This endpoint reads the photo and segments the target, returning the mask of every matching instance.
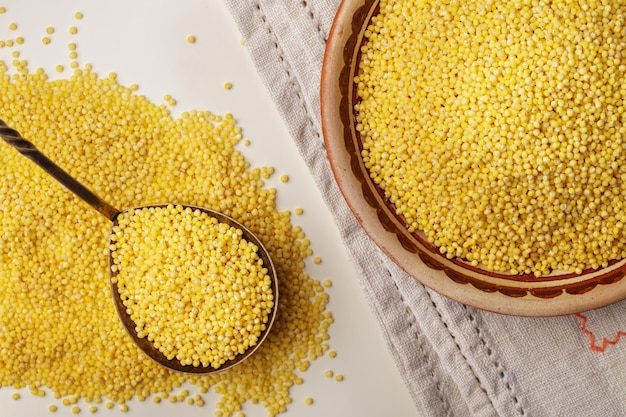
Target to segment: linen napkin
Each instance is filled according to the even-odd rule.
[[[345,245],[352,258],[363,288],[397,366],[415,403],[417,416],[625,416],[626,411],[626,341],[619,342],[626,333],[626,306],[624,302],[586,313],[548,318],[532,318],[505,316],[472,308],[446,298],[426,288],[405,273],[380,251],[361,228],[347,206],[333,178],[325,150],[321,129],[320,104],[320,77],[324,50],[332,22],[340,0],[225,0],[239,28],[260,75],[335,219]]]

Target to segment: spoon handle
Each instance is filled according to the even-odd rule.
[[[23,155],[34,162],[50,175],[84,201],[110,220],[114,221],[115,217],[119,214],[118,210],[100,198],[67,173],[41,152],[30,142],[22,137],[17,131],[7,126],[5,122],[0,119],[0,136],[10,145]]]

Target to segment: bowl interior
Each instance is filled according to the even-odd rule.
[[[506,314],[530,316],[547,316],[573,313],[600,307],[626,298],[626,260],[615,261],[600,269],[589,268],[578,274],[556,271],[546,276],[536,277],[531,274],[509,274],[490,271],[457,258],[448,259],[419,232],[410,234],[403,218],[397,215],[381,189],[372,181],[360,155],[362,148],[361,138],[355,127],[355,105],[358,99],[353,81],[359,70],[360,48],[364,41],[364,32],[371,19],[378,11],[379,0],[344,0],[339,7],[329,38],[323,64],[321,84],[321,104],[323,133],[330,164],[339,187],[354,215],[371,238],[395,263],[423,284],[455,300],[483,309]]]

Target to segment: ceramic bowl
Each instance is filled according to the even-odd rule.
[[[405,226],[404,220],[396,215],[381,190],[371,180],[360,156],[361,140],[355,129],[354,107],[356,96],[353,80],[358,71],[360,55],[359,50],[363,42],[364,32],[372,16],[377,13],[379,0],[344,0],[339,7],[328,39],[321,77],[321,109],[323,133],[329,161],[340,190],[356,218],[370,237],[394,262],[424,285],[454,300],[482,309],[505,314],[527,316],[550,316],[574,313],[601,307],[626,298],[626,259],[612,262],[605,268],[585,270],[580,274],[554,272],[548,276],[518,275],[492,272],[480,267],[474,267],[461,259],[448,259],[420,233],[410,233]]]

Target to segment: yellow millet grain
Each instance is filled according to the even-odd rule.
[[[275,170],[273,167],[265,167],[261,168],[261,177],[264,179],[268,179],[274,174]]]
[[[624,150],[626,85],[622,81],[626,74],[626,1],[549,1],[532,0],[504,2],[408,1],[380,1],[380,12],[366,29],[360,67],[362,72],[355,79],[360,101],[356,106],[357,126],[363,141],[362,157],[373,181],[380,186],[412,231],[420,231],[448,257],[458,257],[495,271],[541,275],[557,270],[581,272],[583,268],[605,266],[609,260],[626,257],[626,209],[626,154]]]
[[[140,338],[145,337],[169,359],[177,359],[181,364],[217,368],[256,344],[268,321],[269,314],[274,306],[271,277],[258,254],[258,247],[244,238],[241,230],[220,222],[206,212],[177,205],[130,210],[119,215],[111,237],[112,270],[116,273],[113,279]],[[182,391],[179,403],[188,395],[188,391]]]
[[[290,212],[276,210],[276,189],[266,188],[263,180],[274,172],[273,168],[253,168],[235,148],[243,136],[232,115],[219,116],[206,111],[191,111],[175,119],[167,109],[119,84],[114,73],[102,78],[88,64],[67,74],[68,79],[50,79],[42,69],[30,73],[27,67],[14,68],[0,61],[0,117],[32,142],[57,163],[112,204],[121,208],[172,201],[213,208],[238,220],[258,236],[271,255],[280,278],[281,305],[275,323],[263,346],[254,355],[236,367],[211,377],[179,374],[156,365],[135,346],[122,327],[111,300],[106,252],[110,222],[74,196],[5,143],[0,141],[0,243],[0,327],[5,328],[0,346],[6,357],[0,370],[0,387],[46,387],[69,408],[79,400],[103,404],[107,410],[132,399],[171,392],[185,382],[202,394],[212,389],[219,398],[217,407],[224,416],[234,412],[247,402],[262,404],[270,416],[283,412],[291,401],[289,390],[299,379],[296,372],[321,342],[327,340],[332,314],[326,310],[328,297],[304,270],[310,244],[301,228],[290,223]],[[195,407],[205,402],[196,400]]]
[[[169,94],[167,94],[163,96],[163,100],[169,105],[171,106],[175,106],[177,103],[176,99],[175,99]]]

